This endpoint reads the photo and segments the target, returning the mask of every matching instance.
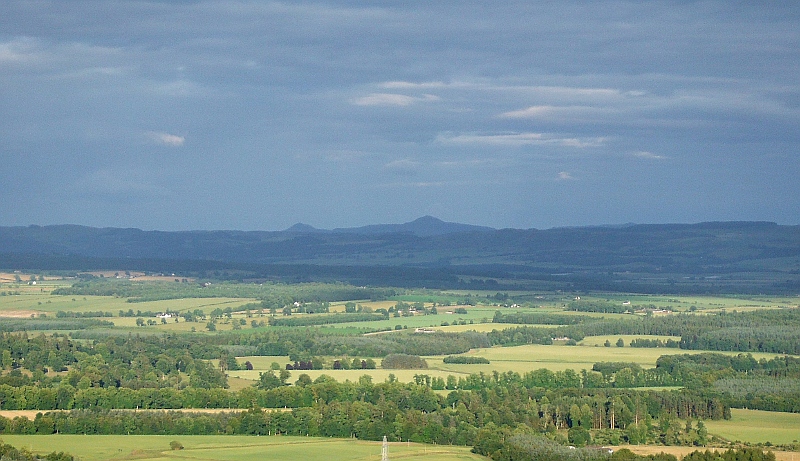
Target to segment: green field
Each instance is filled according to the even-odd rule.
[[[753,443],[791,444],[800,440],[800,414],[738,409],[731,409],[732,420],[713,420],[705,421],[706,426],[711,434],[719,436],[731,441],[739,441]]]
[[[131,309],[138,311],[165,312],[166,310],[181,312],[189,310],[200,309],[209,312],[214,309],[230,307],[234,310],[247,303],[257,302],[253,299],[243,298],[190,298],[130,303],[124,298],[118,298],[107,296],[63,296],[51,295],[50,291],[57,287],[51,285],[47,287],[43,286],[32,287],[28,286],[21,287],[19,295],[0,296],[0,316],[3,312],[24,311],[33,311],[53,316],[59,311],[85,312],[90,311],[97,311],[110,312],[116,317],[120,310],[127,311]],[[6,288],[2,286],[1,291]]]
[[[82,461],[132,460],[170,461],[257,461],[305,459],[324,459],[328,461],[363,460],[381,460],[382,443],[348,439],[316,438],[275,436],[270,437],[242,436],[92,436],[71,435],[29,436],[3,435],[3,441],[17,447],[24,447],[38,453],[48,453],[54,451],[64,451],[72,454]],[[458,447],[395,442],[389,445],[389,459],[423,458],[435,461],[468,460],[485,460],[486,458],[470,453],[470,447]],[[184,446],[184,450],[170,450],[170,443],[177,440]]]
[[[676,311],[689,311],[693,305],[697,311],[704,311],[735,310],[740,311],[765,308],[774,308],[797,307],[800,301],[797,297],[775,296],[687,296],[665,295],[630,294],[607,293],[609,294],[596,294],[582,297],[586,300],[594,299],[615,302],[623,302],[628,301],[635,306],[653,305],[658,308],[670,308]]]

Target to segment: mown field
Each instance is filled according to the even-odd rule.
[[[705,423],[710,433],[724,438],[728,440],[755,443],[788,444],[800,441],[800,414],[762,411],[757,410],[731,409],[732,416],[731,420],[706,421]]]
[[[381,460],[382,442],[341,439],[275,436],[270,437],[244,436],[150,436],[8,435],[3,437],[4,442],[19,447],[24,447],[36,453],[44,454],[54,451],[64,451],[72,454],[82,461],[124,461],[128,460],[173,461],[195,460],[200,461],[257,461],[309,459],[324,459],[328,461]],[[483,460],[488,458],[470,453],[470,447],[445,446],[400,442],[389,443],[389,459],[424,459],[434,461]],[[626,448],[643,455],[665,452],[680,458],[693,451],[705,448],[638,445],[626,445],[612,448]],[[791,452],[775,451],[777,461],[794,461],[800,454]],[[179,442],[184,448],[180,450],[171,450],[170,443],[174,441]]]
[[[17,436],[9,435],[3,437],[4,442],[19,447],[26,447],[37,453],[48,453],[54,451],[64,451],[73,454],[82,461],[137,460],[165,461],[169,460],[226,461],[279,461],[303,459],[324,459],[328,461],[381,460],[382,443],[347,439],[315,438],[276,436],[269,437],[243,436],[99,436],[61,435],[39,436]],[[487,458],[470,453],[470,447],[445,446],[395,442],[389,445],[389,459],[413,459],[422,458],[433,461],[482,460]],[[170,441],[179,441],[185,449],[175,451],[170,448]]]

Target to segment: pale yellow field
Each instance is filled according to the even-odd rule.
[[[323,459],[329,461],[380,461],[382,444],[378,441],[309,437],[216,435],[212,436],[170,435],[157,436],[47,435],[4,435],[4,442],[19,447],[25,447],[37,453],[45,454],[55,450],[73,454],[78,459],[84,461],[131,460],[160,461],[280,461],[304,459],[310,460]],[[445,446],[400,442],[391,442],[388,447],[390,459],[423,459],[435,461],[483,460],[487,458],[470,453],[470,446]],[[170,441],[178,441],[185,447],[181,450],[170,450]]]
[[[659,356],[692,353],[699,353],[705,351],[690,351],[673,348],[645,348],[588,346],[540,345],[524,345],[511,347],[495,347],[483,349],[475,349],[464,355],[473,355],[487,358],[491,363],[487,365],[460,365],[444,364],[440,362],[441,358],[431,357],[426,358],[430,367],[439,369],[470,373],[498,371],[515,371],[521,373],[541,368],[546,368],[554,371],[591,369],[595,362],[630,362],[639,364],[644,368],[653,368]],[[778,356],[778,354],[752,353],[756,359],[764,358],[769,359]],[[720,352],[724,354],[737,355],[733,352]],[[606,337],[601,337],[600,344],[604,343]],[[614,336],[613,344],[619,336]]]
[[[120,409],[115,411],[146,412],[156,412],[175,411],[185,413],[194,413],[213,414],[234,412],[239,413],[247,409],[207,408],[199,408],[197,409],[182,409],[172,410],[150,409],[140,409],[136,410]],[[38,413],[46,413],[52,411],[56,412],[69,411],[71,410],[0,410],[0,416],[8,419],[12,419],[18,417],[23,417],[33,421]],[[281,412],[289,410],[281,408],[279,409],[271,409],[268,411],[276,411]]]
[[[430,367],[425,370],[338,370],[292,371],[291,383],[304,371],[315,380],[320,374],[327,374],[340,381],[346,380],[355,381],[363,374],[370,374],[375,382],[384,381],[391,372],[402,382],[411,382],[415,374],[425,374],[444,378],[448,375],[461,376],[482,372],[490,375],[494,371],[502,372],[513,371],[521,374],[543,368],[553,371],[563,371],[569,369],[579,372],[583,369],[590,370],[596,362],[635,362],[644,368],[653,368],[659,356],[674,354],[697,353],[705,351],[689,351],[673,348],[645,348],[588,346],[540,345],[526,345],[510,347],[496,347],[472,350],[465,355],[483,357],[489,360],[490,364],[443,364],[443,356],[429,356],[424,358]],[[237,359],[241,365],[248,360],[254,365],[254,371],[232,371],[228,374],[233,377],[250,380],[257,380],[259,371],[268,370],[272,362],[276,362],[283,368],[289,361],[288,357],[241,357]],[[755,359],[773,359],[778,354],[753,353]],[[605,341],[605,337],[600,337],[595,342],[601,344]],[[379,367],[381,359],[374,359]],[[734,351],[721,353],[735,355]],[[635,337],[622,337],[627,341]],[[330,362],[336,358],[326,358]]]
[[[286,364],[290,362],[289,356],[245,356],[243,357],[237,357],[238,363],[242,365],[247,361],[250,361],[254,368],[254,370],[268,370],[273,362],[275,362],[279,364],[282,369]]]
[[[352,370],[294,370],[290,371],[291,375],[287,382],[294,383],[301,374],[307,374],[313,381],[322,375],[327,375],[339,382],[351,381],[356,383],[362,375],[368,375],[372,377],[372,381],[375,383],[388,381],[390,373],[394,375],[397,381],[405,383],[414,382],[414,375],[427,375],[433,377],[439,377],[446,379],[448,375],[461,375],[460,373],[438,370],[430,368],[426,369],[410,370],[390,370],[378,368],[369,370],[356,369]],[[252,381],[253,382],[259,379],[259,374],[264,370],[241,370],[237,371],[229,371],[228,376]]]
[[[615,450],[623,448],[628,449],[637,454],[642,455],[653,455],[661,453],[665,453],[674,455],[679,459],[694,451],[703,451],[707,450],[716,451],[725,451],[726,449],[709,448],[699,447],[666,446],[654,445],[624,445],[622,446],[616,446],[608,447]],[[773,451],[776,457],[776,461],[793,461],[800,460],[800,453],[796,452],[778,451]]]

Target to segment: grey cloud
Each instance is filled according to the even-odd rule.
[[[65,177],[84,178],[75,185],[93,198],[63,205],[84,223],[114,225],[121,219],[112,212],[123,196],[135,193],[152,198],[128,214],[126,224],[154,228],[282,228],[312,216],[321,228],[411,219],[435,209],[455,213],[444,218],[501,227],[538,227],[636,221],[755,219],[800,222],[800,199],[776,191],[792,187],[800,170],[800,107],[798,9],[790,3],[732,4],[718,0],[703,2],[449,2],[272,2],[228,0],[136,2],[95,0],[82,2],[8,0],[0,3],[0,161],[0,180],[13,198],[37,191],[44,196],[56,194]],[[18,210],[0,202],[0,215],[37,224],[65,213],[52,209]],[[178,196],[188,211],[202,209],[211,201],[219,211],[199,218],[172,213],[166,196]],[[588,196],[614,204],[613,216],[585,200]],[[649,182],[646,197],[620,178]],[[526,213],[544,199],[554,201],[544,213]],[[512,199],[498,184],[514,184]],[[240,199],[265,205],[254,211]],[[673,198],[678,183],[684,200]]]

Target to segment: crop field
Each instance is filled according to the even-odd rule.
[[[414,375],[427,375],[431,377],[440,377],[444,379],[449,375],[459,376],[460,375],[466,376],[465,372],[454,372],[429,368],[408,370],[402,369],[395,370],[379,368],[375,369],[330,370],[300,370],[290,371],[291,375],[288,382],[293,383],[302,374],[306,374],[314,381],[322,375],[330,376],[339,382],[351,381],[352,382],[357,382],[361,376],[367,375],[371,377],[373,382],[384,382],[389,380],[389,375],[394,375],[397,381],[405,383],[414,382]],[[237,371],[228,371],[228,375],[242,379],[251,380],[251,383],[259,378],[260,370],[241,370]]]
[[[698,447],[678,446],[646,445],[624,445],[626,446],[609,447],[615,450],[621,448],[626,448],[639,455],[653,455],[663,453],[671,454],[680,459],[690,453],[696,451],[703,451],[707,450],[714,451],[724,451],[728,449]],[[776,461],[795,461],[800,458],[800,453],[783,451],[773,451],[776,457]]]
[[[569,369],[579,371],[584,368],[590,370],[595,362],[634,362],[645,368],[653,368],[658,357],[664,355],[694,353],[699,353],[704,351],[689,351],[673,348],[647,348],[615,347],[548,345],[524,345],[511,347],[496,347],[472,350],[467,354],[487,358],[491,363],[487,365],[457,365],[441,364],[442,367],[456,367],[460,370],[471,366],[475,372],[481,371],[488,372],[493,370],[525,372],[540,368],[547,368],[554,371]],[[752,353],[756,359],[775,357],[779,354]],[[434,357],[427,358],[429,366],[438,368],[439,364]],[[612,343],[619,337],[614,335]],[[727,354],[736,355],[731,352]]]
[[[381,442],[345,439],[274,436],[270,437],[240,436],[154,436],[4,435],[3,441],[15,446],[27,448],[37,453],[44,454],[54,451],[64,451],[72,454],[82,461],[121,461],[125,460],[180,461],[190,460],[207,461],[245,461],[309,459],[377,461],[381,459]],[[399,442],[389,443],[389,459],[415,459],[421,457],[434,461],[481,460],[487,459],[469,452],[470,447],[446,446]],[[704,448],[639,445],[614,447],[627,448],[636,453],[644,455],[664,452],[681,457],[693,451]],[[800,453],[775,451],[777,461],[794,461]],[[170,444],[173,440],[179,442],[185,449],[172,451]]]
[[[566,346],[562,345],[524,345],[511,347],[496,347],[473,350],[464,355],[483,357],[489,360],[490,364],[447,364],[443,362],[444,356],[432,356],[424,357],[430,368],[414,370],[385,370],[380,368],[380,359],[375,359],[378,369],[329,370],[315,370],[291,371],[289,382],[294,382],[301,373],[308,374],[313,380],[324,374],[332,377],[338,381],[357,381],[364,374],[371,376],[374,382],[384,382],[392,373],[400,382],[413,382],[414,375],[421,374],[445,378],[450,374],[457,377],[482,372],[490,375],[493,371],[504,372],[513,371],[521,374],[543,368],[554,371],[591,369],[595,362],[635,362],[644,368],[653,368],[658,357],[663,355],[693,353],[699,353],[704,351],[689,351],[673,348],[662,348],[600,347],[593,345]],[[288,356],[252,356],[236,358],[240,364],[250,360],[254,370],[228,371],[229,376],[243,380],[256,381],[259,377],[259,373],[270,369],[271,364],[276,361],[282,369],[290,362]],[[592,344],[602,344],[607,337],[613,343],[619,336],[586,338]],[[755,359],[772,359],[778,354],[752,353]],[[643,336],[622,336],[626,343],[631,339]],[[325,357],[329,363],[342,357]],[[736,355],[736,352],[718,352],[724,354]]]
[[[164,412],[178,412],[186,414],[209,414],[232,413],[239,413],[247,410],[245,409],[211,408],[197,408],[193,409],[164,410],[158,409],[137,409],[139,410],[128,409],[116,410],[119,411],[127,411],[137,413],[145,413],[149,412],[153,413]],[[63,412],[71,410],[48,410],[44,411],[40,410],[0,410],[0,416],[9,419],[13,419],[17,417],[22,417],[33,421],[38,413],[53,412]],[[267,410],[277,412],[292,411],[285,409],[273,409]]]
[[[139,460],[165,461],[169,460],[180,461],[194,460],[201,461],[259,461],[305,459],[324,459],[328,461],[381,460],[382,443],[349,439],[317,438],[277,436],[117,436],[45,435],[23,436],[8,435],[3,437],[4,442],[19,447],[25,447],[35,452],[44,454],[54,451],[64,451],[72,454],[82,461]],[[470,447],[442,446],[400,442],[389,443],[389,459],[416,459],[422,457],[431,461],[485,460],[486,458],[470,453]],[[172,451],[169,444],[173,441],[179,442],[185,449]]]

